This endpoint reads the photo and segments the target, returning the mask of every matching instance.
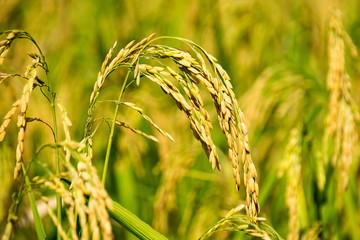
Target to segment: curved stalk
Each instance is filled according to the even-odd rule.
[[[46,74],[48,82],[48,90],[50,94],[49,101],[50,99],[50,105],[52,114],[53,122],[53,129],[54,141],[56,145],[58,142],[58,138],[57,119],[55,103],[56,99],[56,94],[53,90],[53,86],[50,80],[49,73],[46,66]],[[57,216],[57,219],[60,224],[62,221],[62,201],[59,193],[56,193]],[[60,174],[60,166],[59,149],[55,147],[55,158],[56,174]],[[59,231],[59,227],[57,230],[57,240],[61,240],[61,237]],[[42,56],[43,58],[44,60],[44,56]]]
[[[119,108],[119,104],[117,104],[115,110],[110,133],[108,142],[105,160],[102,178],[102,184],[105,186],[106,177],[109,160],[110,156],[111,148],[114,132],[116,119],[118,112]],[[130,70],[129,70],[124,81],[118,98],[118,102],[120,102],[125,89],[126,84],[130,73]]]
[[[31,35],[26,32],[26,34],[29,39],[36,47],[40,54],[41,58],[48,82],[48,89],[50,96],[46,99],[50,100],[50,105],[52,114],[53,122],[53,129],[54,141],[56,145],[58,142],[57,120],[55,102],[56,94],[53,90],[52,82],[51,81],[49,75],[49,70],[47,64],[45,60],[45,57],[42,52],[41,49],[37,43],[32,37]],[[62,209],[61,198],[59,194],[57,193],[56,192],[57,212],[57,219],[60,224],[62,219],[62,213],[61,215]],[[60,174],[60,168],[59,149],[55,147],[55,156],[56,174]],[[59,233],[59,227],[57,230],[57,240],[61,240],[61,237]]]

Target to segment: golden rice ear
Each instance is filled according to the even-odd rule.
[[[300,227],[299,204],[300,195],[302,191],[301,172],[301,155],[301,128],[293,128],[290,133],[289,140],[286,147],[285,156],[282,160],[278,174],[278,177],[283,177],[286,173],[286,204],[288,208],[289,216],[289,223],[288,221],[289,231],[286,239],[297,239],[300,234]]]
[[[0,41],[0,66],[3,64],[4,60],[9,52],[10,50],[10,46],[14,40],[24,33],[18,30],[13,30],[11,31],[6,31],[1,33],[1,35],[6,34],[7,34],[6,39]]]
[[[11,120],[11,118],[15,113],[19,106],[21,101],[19,100],[18,100],[14,102],[10,111],[5,115],[4,120],[1,126],[0,127],[0,143],[4,140],[6,133],[6,129],[8,126]]]
[[[20,113],[19,113],[17,125],[19,129],[18,138],[18,144],[16,150],[16,163],[14,171],[14,180],[17,180],[21,170],[23,162],[22,156],[24,151],[24,139],[26,124],[26,113],[28,106],[30,98],[30,95],[33,89],[35,79],[37,75],[37,69],[36,71],[37,63],[36,63],[27,67],[27,69],[25,73],[25,78],[29,79],[28,80],[23,89],[23,93],[19,104]]]
[[[226,137],[229,149],[229,158],[232,163],[234,177],[238,191],[241,183],[241,173],[240,158],[242,161],[244,170],[243,174],[246,188],[246,193],[248,201],[247,213],[255,220],[260,208],[257,198],[259,194],[259,188],[256,180],[257,176],[256,170],[252,161],[250,152],[248,132],[246,127],[244,115],[239,107],[230,82],[230,77],[226,72],[216,61],[212,56],[195,44],[188,40],[177,38],[191,45],[196,57],[194,57],[188,52],[165,46],[158,47],[153,45],[144,51],[147,56],[156,56],[159,60],[168,58],[174,61],[177,65],[180,71],[178,73],[169,67],[161,68],[144,64],[139,65],[139,70],[141,74],[160,86],[165,93],[170,95],[175,101],[179,109],[185,113],[189,120],[191,128],[196,139],[200,141],[205,152],[213,168],[221,169],[215,145],[213,143],[210,130],[212,127],[209,115],[203,105],[203,102],[197,84],[203,85],[211,95],[217,111],[221,129]],[[189,104],[179,90],[168,79],[170,75],[174,79],[182,86],[185,93],[191,104]],[[208,64],[213,68],[207,68]]]
[[[177,74],[174,75],[174,72],[168,72],[168,69],[166,70],[162,68],[154,67],[147,65],[140,66],[140,71],[149,79],[160,86],[164,92],[170,95],[174,99],[177,104],[178,108],[183,111],[190,121],[190,126],[194,134],[195,138],[201,142],[202,146],[212,165],[214,167],[221,169],[219,162],[218,156],[216,152],[216,148],[213,142],[211,137],[209,125],[209,121],[206,121],[202,112],[204,112],[208,115],[206,111],[202,106],[198,104],[203,101],[198,99],[200,98],[189,92],[188,96],[191,100],[191,104],[189,104],[181,93],[172,82],[165,78],[170,75],[175,77],[174,78],[178,81],[190,92],[189,87],[181,76]],[[200,106],[204,110],[200,112]],[[164,74],[165,71],[169,74]],[[195,92],[197,90],[192,90]]]
[[[354,157],[355,151],[354,147],[358,138],[355,125],[355,120],[358,113],[356,105],[350,93],[351,86],[349,78],[345,71],[345,43],[350,44],[350,48],[353,48],[353,45],[347,36],[341,21],[341,11],[332,10],[330,17],[328,39],[328,45],[329,67],[327,78],[327,85],[329,92],[329,103],[328,107],[329,111],[326,120],[326,127],[323,142],[323,147],[324,163],[327,164],[330,159],[332,166],[338,169],[338,183],[337,190],[340,195],[346,190],[349,177],[349,171]],[[351,51],[356,55],[353,49]]]
[[[72,181],[70,189],[64,186],[61,176],[55,176],[46,180],[42,179],[36,182],[38,184],[43,184],[57,193],[61,196],[62,200],[66,206],[66,212],[69,222],[71,235],[73,239],[79,239],[78,234],[79,227],[81,230],[81,237],[87,239],[91,236],[109,240],[113,239],[112,227],[107,209],[113,209],[111,201],[98,176],[96,169],[91,164],[86,157],[82,157],[82,155],[76,154],[76,157],[78,161],[77,168],[71,165],[71,162],[66,162],[65,166],[70,174],[66,177],[70,177]],[[62,223],[58,221],[52,209],[47,204],[47,212],[55,225],[60,229],[60,233],[64,239],[68,239],[67,234],[64,232]],[[77,152],[65,144],[64,146],[71,152]]]
[[[163,45],[149,45],[153,35],[137,43],[131,42],[124,48],[110,61],[114,49],[110,50],[102,66],[90,98],[89,113],[85,131],[89,137],[92,123],[92,114],[97,98],[107,76],[113,71],[122,66],[134,71],[134,79],[139,86],[140,77],[145,77],[156,84],[174,100],[180,110],[184,112],[190,123],[190,127],[194,136],[201,144],[213,169],[221,169],[219,158],[211,134],[212,125],[209,114],[205,108],[198,84],[204,86],[210,94],[216,108],[221,129],[227,140],[229,152],[229,158],[232,164],[236,187],[239,191],[241,183],[241,169],[244,168],[243,176],[247,199],[247,213],[255,220],[260,208],[257,198],[259,194],[259,188],[257,182],[257,173],[251,158],[248,133],[245,123],[244,116],[240,109],[231,85],[229,76],[223,68],[217,63],[215,58],[193,42],[180,38],[173,38],[184,42],[191,47],[192,53]],[[168,66],[156,66],[140,63],[141,58],[148,59],[157,59],[160,64],[165,59],[171,59],[176,65],[179,70],[175,71]],[[173,140],[171,136],[159,128],[148,116],[144,115],[140,109],[131,104],[123,104],[139,112],[145,119],[163,135]],[[127,128],[143,136],[153,138],[119,121],[118,125]],[[175,86],[174,81],[182,87],[185,95]]]
[[[230,210],[228,214],[214,225],[198,239],[202,240],[209,239],[216,232],[227,230],[230,228],[235,230],[232,231],[239,231],[243,233],[251,238],[254,237],[259,238],[264,240],[279,239],[283,239],[275,237],[275,231],[271,229],[261,227],[266,225],[263,223],[266,219],[262,217],[256,217],[256,219],[249,218],[248,216],[242,215],[241,216],[240,211],[246,207],[242,204],[235,208]],[[253,223],[254,219],[258,223],[256,224]]]
[[[146,45],[156,34],[151,34],[150,36],[144,39],[138,43],[134,45],[134,41],[130,42],[126,47],[121,49],[115,57],[111,60],[117,43],[115,43],[106,56],[99,73],[96,81],[94,84],[92,93],[90,94],[88,114],[88,117],[85,129],[85,134],[87,137],[90,133],[90,131],[92,124],[92,116],[96,101],[104,83],[109,74],[114,71],[120,67],[125,66],[130,62],[131,67],[136,61],[137,63],[140,56],[140,53]],[[138,81],[140,81],[140,76],[138,76]]]

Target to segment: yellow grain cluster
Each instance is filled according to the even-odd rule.
[[[89,111],[91,111],[94,103],[95,103],[101,89],[107,77],[110,73],[116,69],[129,63],[131,59],[131,66],[136,62],[138,58],[143,46],[151,40],[155,36],[153,34],[138,43],[133,46],[134,41],[130,42],[125,48],[121,49],[118,53],[112,60],[109,64],[109,62],[113,54],[114,50],[116,46],[116,42],[110,50],[106,56],[101,68],[100,72],[98,74],[97,80],[94,85],[93,90],[90,97],[90,104],[89,102],[90,107]]]
[[[26,67],[26,70],[24,76],[22,76],[26,81],[23,90],[21,98],[13,104],[11,109],[4,118],[4,121],[0,127],[0,142],[3,141],[6,134],[6,129],[11,121],[11,117],[15,114],[17,109],[19,109],[17,124],[18,129],[19,127],[18,138],[18,142],[16,150],[16,163],[14,171],[14,180],[17,180],[21,170],[23,161],[22,157],[24,150],[24,141],[26,125],[26,114],[30,99],[30,96],[33,89],[38,81],[37,74],[37,66],[44,68],[44,64],[41,60],[41,57],[36,54],[29,54],[33,59],[32,64]],[[0,42],[0,66],[3,62],[10,49],[10,46],[16,38],[29,38],[29,34],[16,30],[3,32],[8,34],[6,38]],[[19,74],[11,74],[1,73],[1,81],[11,77],[20,76]]]
[[[220,168],[219,160],[217,154],[215,145],[212,140],[210,130],[212,128],[208,113],[203,114],[200,110],[201,105],[200,104],[197,111],[194,106],[197,102],[199,103],[203,101],[197,96],[193,96],[190,105],[184,97],[178,88],[171,82],[164,77],[169,75],[169,72],[161,71],[157,71],[157,67],[152,67],[148,65],[141,65],[139,68],[141,73],[145,75],[149,79],[160,86],[165,93],[170,95],[176,102],[179,109],[184,112],[189,119],[191,128],[196,139],[198,139],[202,144],[203,148],[209,159],[212,164],[213,168]],[[181,83],[185,83],[182,77],[174,71],[169,68],[166,70],[171,71],[170,74],[175,78]],[[189,89],[188,91],[190,96],[192,96]]]
[[[215,58],[207,53],[197,45],[186,39],[178,39],[190,45],[195,54],[191,56],[189,52],[162,45],[148,45],[154,34],[134,45],[134,40],[124,48],[111,60],[115,46],[111,48],[105,59],[91,95],[88,114],[88,120],[86,126],[86,137],[90,138],[93,121],[92,114],[98,96],[106,78],[111,72],[120,67],[131,68],[134,72],[134,79],[139,86],[141,77],[145,77],[160,86],[163,91],[174,99],[179,109],[184,112],[190,122],[190,126],[194,136],[201,144],[213,168],[221,169],[216,147],[211,136],[212,125],[209,114],[205,108],[198,85],[204,86],[211,95],[217,111],[221,129],[226,138],[229,150],[228,154],[231,161],[237,189],[241,187],[241,178],[243,178],[246,191],[247,214],[256,221],[256,217],[260,210],[258,199],[259,191],[257,180],[257,173],[250,154],[249,139],[244,115],[240,109],[231,85],[230,78],[226,72],[217,62]],[[142,113],[141,109],[130,104],[124,104],[141,113],[143,117],[164,135],[172,140],[171,136],[163,131],[146,116]],[[125,127],[139,134],[154,140],[152,136],[144,134],[121,121],[116,121],[118,126]],[[142,59],[155,59],[163,66],[156,66],[140,63]],[[178,69],[174,70],[167,64],[161,64],[165,58],[175,63]],[[173,82],[181,86],[185,94],[180,91]]]
[[[67,112],[64,106],[60,103],[58,103],[58,107],[60,110],[62,114],[62,123],[65,135],[65,139],[67,142],[71,142],[71,138],[69,128],[72,124],[70,120],[67,115]],[[66,158],[65,156],[66,161],[70,161],[71,155],[70,151],[66,148],[64,148],[64,149],[66,153]]]
[[[66,211],[70,226],[71,234],[72,239],[79,239],[77,232],[80,226],[81,230],[81,240],[93,239],[97,240],[102,239],[113,239],[112,230],[107,208],[112,208],[111,201],[98,176],[95,169],[91,164],[87,162],[85,156],[83,161],[79,161],[77,168],[77,170],[68,162],[66,163],[72,182],[70,190],[66,189],[59,177],[54,177],[45,181],[45,185],[51,189],[59,193],[66,206]],[[69,238],[61,233],[64,232],[62,225],[57,220],[52,210],[48,206],[48,213],[55,225],[60,229],[60,233],[65,240]],[[79,219],[79,227],[77,222],[77,216]]]
[[[339,11],[332,11],[329,25],[328,51],[329,59],[329,69],[327,79],[327,84],[329,91],[330,98],[329,103],[329,112],[326,121],[327,125],[324,136],[324,144],[325,164],[330,156],[332,165],[338,169],[338,187],[339,191],[344,191],[347,187],[349,171],[353,158],[354,152],[354,148],[358,139],[355,128],[355,121],[357,121],[358,113],[353,100],[350,94],[351,84],[348,76],[345,71],[345,42],[352,47],[351,41],[344,29],[342,25]],[[353,47],[352,48],[352,54],[357,54]]]
[[[11,110],[5,115],[4,120],[1,126],[0,127],[0,141],[1,143],[4,139],[6,134],[6,129],[11,121],[11,118],[15,113],[19,106],[21,101],[19,100],[18,100],[13,103]]]
[[[301,188],[301,152],[300,133],[298,129],[292,129],[290,135],[290,139],[286,149],[286,155],[283,160],[281,168],[279,173],[280,178],[286,171],[287,184],[286,189],[286,204],[289,210],[289,231],[286,239],[293,240],[298,240],[299,238],[300,227],[299,218],[299,196]]]
[[[219,232],[229,228],[237,227],[237,231],[241,231],[245,233],[250,237],[254,237],[259,238],[264,240],[268,240],[275,239],[273,234],[269,231],[264,230],[258,227],[257,224],[254,224],[252,219],[249,219],[237,213],[245,206],[240,205],[237,208],[230,210],[228,214],[224,218],[219,221],[205,233],[201,236],[199,240],[205,239],[209,239],[215,232]],[[267,219],[256,217],[256,221],[260,224]]]
[[[37,63],[32,64],[34,65],[30,65],[25,73],[25,78],[27,79],[27,83],[25,85],[23,89],[23,93],[20,101],[19,108],[20,111],[18,116],[17,127],[19,128],[18,139],[18,144],[16,150],[16,164],[14,172],[14,179],[15,181],[18,177],[21,170],[23,159],[22,161],[22,156],[24,149],[24,139],[26,124],[26,113],[28,106],[30,98],[30,95],[33,89],[35,79],[37,75],[37,71],[36,69]]]
[[[10,31],[7,36],[5,40],[0,41],[0,65],[2,65],[4,61],[5,58],[10,50],[11,49],[9,49],[12,42],[20,32],[21,31],[15,30],[14,31]]]
[[[160,47],[153,46],[146,50],[146,54],[151,54],[160,59],[168,58],[174,61],[178,66],[182,73],[177,72],[168,67],[164,68],[158,67],[153,67],[145,64],[139,66],[140,72],[149,79],[159,85],[165,93],[169,94],[176,102],[179,109],[184,112],[189,119],[191,128],[196,139],[201,142],[204,150],[208,157],[213,169],[217,168],[221,169],[215,145],[212,140],[210,131],[212,127],[209,115],[204,107],[202,99],[197,84],[203,85],[210,93],[216,108],[221,128],[226,137],[229,149],[229,157],[232,163],[233,169],[233,173],[236,183],[237,189],[240,189],[241,177],[241,165],[244,170],[243,175],[246,193],[247,212],[249,216],[256,217],[260,210],[260,207],[257,199],[259,192],[258,185],[256,181],[257,175],[256,170],[251,158],[249,143],[248,132],[245,123],[245,118],[239,107],[228,75],[224,69],[216,62],[215,58],[203,51],[204,54],[213,68],[209,69],[205,61],[198,51],[196,55],[197,59],[193,58],[190,53],[180,50],[162,46]],[[191,104],[189,104],[181,93],[169,79],[169,73],[182,86]]]
[[[90,96],[88,112],[88,117],[85,128],[85,133],[87,149],[88,156],[92,150],[91,146],[90,141],[92,141],[90,136],[93,123],[93,113],[98,96],[103,85],[105,81],[109,74],[115,70],[120,67],[131,67],[138,59],[141,51],[144,47],[154,36],[153,34],[134,45],[134,41],[130,42],[126,47],[121,49],[115,57],[111,61],[116,45],[116,41],[112,48],[111,48],[106,56],[101,68],[100,72],[98,74],[97,79],[93,87],[93,90]]]

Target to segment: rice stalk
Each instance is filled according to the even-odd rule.
[[[80,161],[77,167],[79,173],[79,177],[82,179],[83,183],[80,187],[85,187],[88,192],[87,193],[89,197],[88,207],[89,211],[89,219],[96,219],[99,223],[99,230],[97,230],[101,232],[102,239],[113,239],[112,230],[108,213],[106,209],[112,207],[110,199],[102,184],[95,168],[88,162],[84,162]],[[91,229],[92,232],[95,229]]]
[[[20,108],[20,112],[18,116],[18,121],[17,125],[19,129],[18,138],[18,144],[16,150],[16,163],[14,173],[14,180],[18,178],[20,171],[23,165],[22,155],[24,150],[24,137],[27,120],[26,116],[26,112],[28,105],[31,91],[37,86],[41,87],[41,91],[45,98],[49,101],[52,112],[53,121],[54,123],[51,129],[54,135],[54,140],[56,144],[58,142],[56,113],[55,108],[55,98],[56,94],[52,87],[52,83],[48,77],[49,70],[43,54],[38,44],[28,32],[19,30],[7,30],[9,31],[0,32],[1,37],[7,34],[6,40],[1,41],[0,46],[0,65],[3,63],[4,59],[9,51],[12,43],[15,39],[25,39],[30,41],[37,49],[38,53],[27,53],[32,59],[32,64],[27,67],[24,77],[27,81],[24,87],[22,96],[19,108]],[[39,67],[43,69],[47,78],[47,83],[44,82],[37,77],[37,68]],[[59,196],[57,196],[57,218],[58,222],[61,222],[61,200]],[[55,149],[56,169],[57,174],[59,174],[60,164],[58,147]],[[7,74],[7,77],[20,76],[19,74]],[[58,229],[57,239],[60,239],[60,229]],[[46,92],[42,91],[45,86]]]
[[[286,204],[289,210],[289,219],[288,226],[289,231],[286,239],[293,240],[298,240],[300,235],[299,210],[299,199],[301,184],[301,152],[300,133],[299,129],[295,128],[291,130],[289,143],[286,148],[286,155],[283,160],[282,165],[278,174],[280,178],[286,172],[287,183],[286,190]]]
[[[116,45],[111,48],[102,65],[89,100],[88,117],[85,129],[85,142],[87,146],[86,154],[76,152],[74,148],[84,150],[84,142],[78,143],[71,140],[69,128],[71,124],[64,106],[57,104],[62,114],[62,123],[65,135],[65,141],[58,143],[57,137],[56,114],[54,106],[56,93],[52,92],[51,87],[42,82],[37,76],[37,67],[42,67],[47,74],[48,70],[41,51],[36,43],[28,33],[20,31],[9,31],[5,41],[0,42],[1,49],[1,63],[6,56],[13,40],[17,38],[26,38],[31,40],[39,50],[40,54],[28,54],[33,59],[33,63],[27,67],[24,77],[27,81],[24,87],[21,99],[15,103],[9,113],[5,116],[0,133],[1,141],[5,136],[5,130],[9,123],[12,115],[19,109],[18,121],[17,125],[19,129],[14,179],[18,179],[20,168],[24,169],[22,156],[24,151],[24,137],[28,118],[26,116],[32,90],[38,85],[47,87],[50,95],[43,93],[52,106],[53,118],[55,122],[53,131],[55,142],[54,146],[56,151],[56,176],[45,182],[46,186],[57,193],[57,218],[49,207],[48,213],[58,230],[58,237],[66,237],[62,224],[60,196],[68,207],[66,211],[71,229],[72,238],[77,239],[77,227],[82,229],[81,239],[109,239],[113,238],[108,214],[106,208],[112,207],[109,198],[94,168],[91,164],[92,150],[92,135],[93,114],[101,89],[110,73],[121,67],[128,68],[128,74],[125,80],[117,102],[117,108],[120,104],[122,95],[128,86],[127,81],[130,71],[134,71],[135,82],[140,85],[140,78],[145,77],[160,86],[164,92],[172,97],[180,110],[184,112],[188,119],[195,138],[200,141],[213,169],[221,169],[219,158],[211,134],[212,125],[210,116],[206,109],[200,92],[199,85],[204,86],[210,94],[214,102],[221,128],[226,138],[229,150],[229,156],[232,166],[237,189],[239,190],[241,183],[241,167],[243,171],[244,184],[246,188],[246,212],[255,225],[260,208],[257,198],[259,193],[256,170],[251,158],[247,128],[245,124],[244,116],[239,107],[228,75],[215,59],[196,44],[184,39],[178,39],[189,45],[195,55],[188,52],[170,47],[158,45],[149,45],[154,35],[149,36],[138,43],[132,42],[122,49],[113,57]],[[66,153],[64,164],[70,174],[72,181],[70,190],[66,189],[61,180],[59,151],[62,147]],[[164,136],[174,140],[168,133],[164,131],[149,117],[143,113],[141,109],[132,104],[123,103],[135,110]],[[170,59],[175,63],[178,69],[174,70],[169,66],[160,67],[139,63],[147,59],[154,60],[161,63],[162,59]],[[117,110],[116,110],[112,124],[128,128],[134,132],[154,140],[155,138],[131,127],[125,122],[116,120]],[[71,157],[78,161],[77,170],[70,164]],[[17,75],[1,74],[3,80]],[[250,231],[250,235],[259,236],[260,232]],[[177,88],[176,84],[180,85],[185,94]],[[77,215],[80,221],[77,223]]]
[[[120,50],[118,54],[114,57],[110,63],[108,63],[113,53],[115,46],[110,50],[106,57],[98,76],[97,80],[94,85],[93,91],[90,97],[90,101],[88,111],[88,117],[87,122],[85,126],[85,139],[87,143],[87,154],[92,151],[89,141],[92,136],[91,130],[93,123],[93,112],[97,98],[104,83],[108,75],[113,71],[120,67],[126,66],[130,68],[132,67],[139,57],[141,51],[144,47],[143,45],[149,42],[153,38],[154,34],[144,39],[138,43],[133,46],[134,40],[130,43],[124,48]],[[106,153],[104,164],[104,167],[102,179],[103,184],[105,184],[108,165],[115,126],[117,114],[119,109],[119,105],[116,105],[111,127]],[[125,90],[129,75],[130,69],[129,69],[125,79],[122,84],[122,87],[118,99],[119,103]],[[131,63],[129,64],[130,59],[132,59]]]
[[[220,165],[215,146],[212,141],[210,131],[212,127],[207,112],[203,110],[201,97],[195,97],[199,94],[193,86],[196,84],[200,84],[206,87],[213,99],[218,115],[221,128],[226,137],[229,148],[229,157],[233,166],[233,175],[236,181],[237,190],[239,189],[241,180],[240,174],[240,155],[242,160],[244,171],[243,175],[246,191],[247,213],[251,216],[256,217],[260,210],[257,198],[259,192],[258,185],[256,181],[257,175],[256,170],[251,158],[248,135],[244,116],[239,107],[232,89],[229,76],[216,61],[217,60],[195,44],[188,40],[180,39],[190,45],[195,53],[198,60],[194,58],[187,52],[161,45],[150,46],[147,50],[156,57],[160,59],[169,58],[174,61],[182,72],[182,78],[168,67],[166,72],[169,72],[175,79],[188,89],[184,88],[193,106],[189,105],[176,87],[166,80],[168,74],[164,74],[164,70],[146,65],[139,69],[144,75],[152,81],[161,86],[162,90],[173,98],[176,102],[180,110],[184,111],[190,122],[195,138],[200,141],[213,167],[220,169]],[[206,63],[201,54],[204,54],[212,69],[208,69]],[[192,82],[188,84],[183,79],[188,79]],[[215,77],[212,73],[210,72],[215,72]],[[194,89],[192,94],[189,92]]]
[[[176,102],[179,109],[184,112],[189,119],[191,128],[196,139],[198,139],[202,144],[203,148],[209,159],[212,164],[213,169],[218,168],[220,171],[220,166],[218,157],[216,151],[215,145],[212,140],[210,131],[209,126],[206,122],[201,122],[197,119],[195,114],[192,112],[196,112],[200,115],[186,100],[179,90],[169,81],[165,79],[164,75],[157,72],[151,70],[155,69],[148,65],[148,67],[140,66],[140,70],[147,78],[160,86],[164,92],[170,95]]]
[[[5,117],[3,123],[0,128],[0,143],[4,138],[6,133],[5,130],[8,125],[10,121],[11,116],[15,114],[18,107],[19,111],[17,125],[19,129],[18,136],[18,143],[16,149],[16,162],[14,172],[14,180],[18,180],[17,179],[20,173],[23,161],[22,157],[24,150],[24,140],[26,125],[26,113],[30,99],[31,92],[35,86],[40,84],[41,86],[42,82],[37,76],[37,67],[40,67],[47,71],[47,67],[40,49],[37,44],[34,40],[27,32],[18,30],[8,30],[0,33],[0,37],[1,36],[7,35],[5,40],[0,41],[0,65],[2,64],[6,56],[10,50],[11,45],[15,39],[19,39],[24,38],[29,40],[33,42],[38,49],[41,55],[35,54],[28,54],[33,59],[31,64],[27,66],[23,78],[26,79],[26,83],[23,88],[23,92],[21,98],[13,104],[12,108]],[[2,81],[7,78],[21,75],[17,74],[10,74],[2,73],[1,75]]]
[[[56,176],[52,177],[45,181],[45,185],[59,194],[67,207],[66,211],[69,221],[72,239],[80,239],[84,240],[93,239],[113,239],[112,230],[107,209],[112,207],[111,201],[100,180],[94,167],[88,163],[87,159],[78,154],[77,154],[72,156],[79,161],[76,169],[72,166],[70,162],[66,162],[66,166],[71,180],[71,184],[70,189],[66,189],[60,177]],[[63,229],[62,225],[58,222],[56,218],[51,217],[51,213],[48,213],[54,223],[60,230]],[[68,149],[72,154],[76,154],[74,150],[70,148],[71,144],[64,142],[63,147]],[[81,228],[81,236],[77,236],[78,228]],[[79,216],[79,226],[77,224],[76,216]]]
[[[345,71],[345,41],[347,34],[344,29],[341,22],[341,14],[339,10],[331,12],[329,27],[328,45],[329,65],[327,80],[327,86],[329,90],[330,99],[328,107],[329,111],[326,120],[326,127],[324,137],[324,147],[325,163],[327,163],[329,158],[331,159],[331,164],[338,169],[338,190],[340,193],[345,191],[347,187],[349,171],[351,165],[354,157],[354,146],[357,145],[358,139],[355,127],[355,122],[357,122],[358,111],[350,94],[351,84],[348,76]]]
[[[130,65],[134,64],[139,56],[140,52],[146,43],[148,43],[154,36],[154,34],[144,39],[135,45],[131,47],[134,42],[132,42],[125,47],[120,50],[116,56],[111,60],[111,58],[114,52],[116,46],[116,42],[110,50],[106,56],[93,88],[93,91],[90,96],[88,114],[88,118],[85,130],[85,136],[89,136],[92,123],[92,116],[95,105],[101,89],[106,79],[110,73],[121,67],[125,66],[129,66],[130,59],[131,61]],[[112,61],[109,63],[110,60]]]
[[[134,71],[134,80],[139,86],[141,77],[145,77],[161,87],[163,91],[174,99],[179,109],[184,112],[190,123],[191,130],[196,139],[200,141],[213,169],[221,169],[216,147],[212,140],[211,133],[212,126],[209,115],[205,108],[197,85],[203,85],[209,92],[214,102],[218,115],[220,126],[226,138],[229,149],[229,157],[233,167],[233,174],[238,191],[241,183],[241,168],[243,168],[243,176],[246,192],[247,214],[255,220],[260,208],[257,198],[259,194],[256,169],[251,158],[248,134],[244,115],[239,107],[228,75],[224,69],[217,63],[216,59],[194,43],[186,39],[174,38],[183,42],[190,46],[195,54],[194,58],[189,52],[162,45],[152,45],[153,34],[138,43],[131,42],[124,48],[119,51],[118,55],[111,60],[115,46],[111,48],[101,68],[90,99],[87,124],[85,130],[85,138],[91,138],[92,113],[98,96],[107,76],[113,71],[120,67],[126,67]],[[175,71],[169,66],[156,66],[140,63],[144,59],[153,59],[160,63],[166,59],[173,60],[180,72]],[[143,117],[164,135],[164,134],[147,116],[142,114],[141,109],[131,104],[124,104],[141,113]],[[176,81],[185,91],[186,97],[179,90],[171,81]],[[128,78],[128,74],[121,90],[118,102],[121,102],[122,93],[126,88],[125,84]],[[110,154],[108,148],[105,163],[105,167]],[[117,105],[114,117],[115,124],[118,109]],[[106,167],[103,173],[106,174]],[[107,147],[111,146],[109,142]]]

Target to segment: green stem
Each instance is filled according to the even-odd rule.
[[[36,201],[31,187],[31,183],[29,179],[28,178],[27,173],[25,169],[24,165],[22,165],[22,168],[25,180],[27,187],[28,194],[31,207],[33,215],[34,222],[37,235],[38,239],[43,240],[47,239],[46,238],[46,234],[42,223],[41,218],[38,211]]]
[[[53,90],[53,88],[51,80],[49,76],[49,70],[47,64],[45,60],[45,57],[42,52],[41,49],[37,43],[32,37],[31,35],[26,32],[25,31],[26,34],[29,38],[34,44],[38,50],[41,56],[48,82],[48,90],[50,94],[49,98],[52,111],[53,122],[54,128],[53,135],[54,133],[54,141],[56,145],[58,142],[57,120],[55,102],[56,94]],[[62,217],[62,209],[61,198],[59,193],[56,193],[57,211],[57,219],[59,223],[61,223]],[[55,147],[55,156],[56,174],[57,174],[61,173],[60,172],[60,171],[59,149]],[[59,232],[60,229],[58,227],[57,232],[57,240],[61,240],[61,236]]]
[[[57,212],[57,219],[59,223],[61,223],[62,217],[62,201],[59,193],[56,193]],[[52,106],[53,117],[54,121],[55,144],[57,144],[58,140],[57,131],[57,122],[55,106],[54,101],[53,99],[51,104]],[[59,175],[60,171],[59,149],[60,148],[55,148],[55,157],[56,171],[56,175]],[[61,240],[61,236],[59,232],[60,229],[58,227],[57,232],[57,239],[60,240]]]
[[[105,160],[102,178],[102,184],[105,186],[106,177],[107,171],[110,155],[112,143],[114,132],[115,127],[116,119],[118,112],[119,108],[119,104],[117,104],[116,107],[112,123],[110,134],[108,142]],[[125,88],[130,72],[130,70],[129,70],[124,81],[118,98],[118,101],[119,103],[121,99],[124,92]]]
[[[56,145],[58,142],[58,133],[57,122],[56,109],[55,102],[56,94],[53,90],[53,88],[47,71],[48,84],[49,86],[50,98],[50,102],[53,120],[54,130],[53,132],[54,136],[54,141]],[[62,221],[62,201],[59,193],[56,193],[57,216],[57,219],[60,224]],[[60,172],[59,148],[55,148],[55,156],[56,174],[58,175]],[[57,240],[61,240],[60,230],[58,227],[57,232]]]

